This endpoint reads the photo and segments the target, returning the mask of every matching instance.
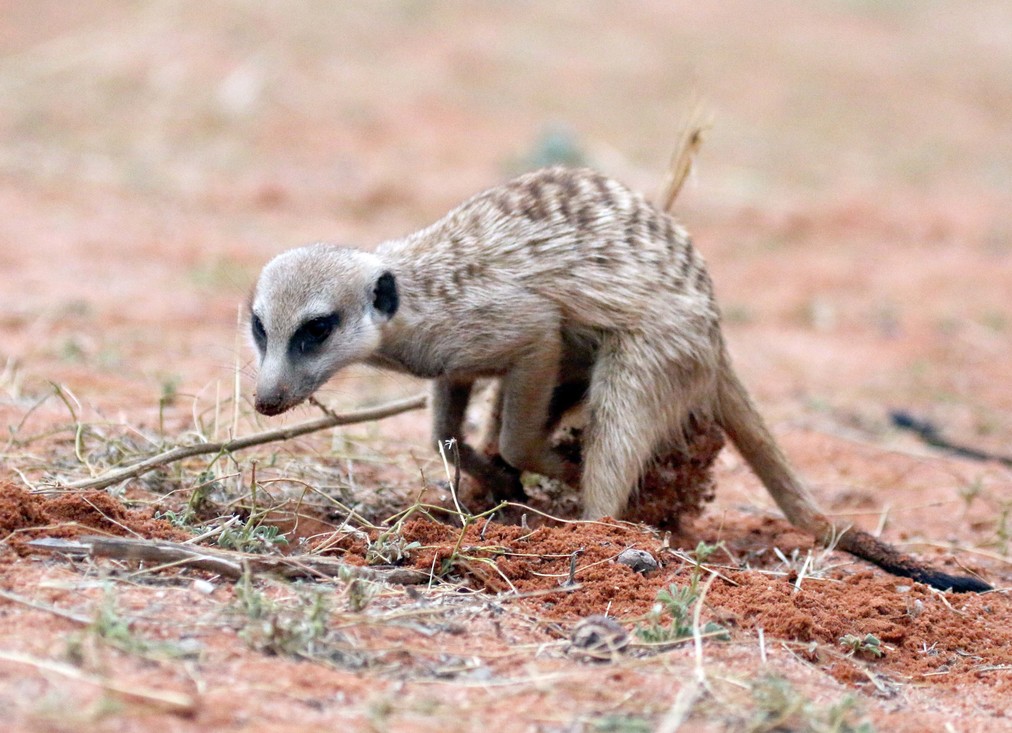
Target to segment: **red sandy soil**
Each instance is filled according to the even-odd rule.
[[[604,613],[631,629],[648,617],[658,592],[673,584],[688,586],[694,567],[655,533],[637,525],[571,523],[534,529],[478,522],[464,530],[428,520],[408,520],[400,535],[419,546],[410,553],[411,564],[457,582],[457,591],[385,589],[365,617],[351,612],[348,590],[325,591],[337,608],[328,616],[335,629],[356,629],[311,663],[254,654],[235,638],[236,600],[229,584],[214,580],[199,587],[200,572],[171,573],[162,583],[157,575],[120,587],[134,573],[121,565],[72,567],[61,561],[23,560],[11,552],[3,558],[9,587],[28,601],[70,611],[104,603],[98,589],[116,586],[116,610],[148,646],[114,662],[118,669],[142,668],[109,676],[129,680],[131,693],[107,692],[128,715],[173,715],[201,727],[241,724],[248,717],[267,724],[279,721],[278,711],[264,700],[223,715],[220,685],[264,685],[257,668],[276,668],[269,694],[308,706],[328,720],[342,719],[336,708],[365,694],[351,673],[364,665],[373,672],[367,689],[380,696],[395,680],[408,681],[408,700],[433,683],[429,679],[480,679],[487,686],[538,687],[530,665],[566,680],[590,675],[600,685],[602,672],[567,650],[566,640],[579,620]],[[930,688],[936,705],[970,704],[977,717],[1002,720],[1011,682],[1004,672],[1012,662],[1011,602],[1006,595],[946,596],[864,567],[844,563],[797,582],[798,573],[765,572],[761,560],[741,570],[742,556],[761,557],[769,547],[810,549],[811,543],[780,520],[742,516],[731,530],[711,520],[698,523],[691,539],[726,543],[729,551],[705,564],[717,576],[707,590],[704,620],[715,620],[730,632],[728,641],[706,642],[708,663],[715,669],[738,669],[762,628],[768,657],[787,653],[799,664],[849,688],[891,698]],[[3,531],[66,537],[104,532],[170,538],[179,532],[102,494],[41,499],[8,485],[2,507]],[[30,622],[53,633],[23,637],[18,651],[73,662],[85,669],[105,669],[116,655],[76,624],[44,615]],[[656,656],[646,648],[623,655],[610,662],[624,685],[643,691],[657,682]],[[876,635],[885,655],[871,661],[848,653],[838,642],[846,635]],[[641,575],[615,559],[629,547],[647,551],[660,561],[661,568]],[[105,717],[91,691],[61,686],[61,694],[72,694],[84,719]],[[331,551],[358,566],[365,563],[363,542],[336,543],[328,536]],[[582,709],[579,697],[552,695],[553,716],[531,715],[531,722]],[[173,663],[175,654],[194,655],[199,662],[200,684],[177,678],[187,667]],[[69,724],[78,718],[36,708],[28,719]],[[883,727],[913,730],[905,710],[900,716],[878,715]],[[294,592],[265,577],[266,593],[291,599]],[[144,697],[151,689],[179,693],[187,703]],[[40,612],[11,605],[19,625]],[[417,620],[406,625],[384,620],[389,610]],[[332,660],[308,680],[298,669]],[[917,725],[926,725],[932,711],[918,709]],[[399,718],[412,707],[395,707],[384,715]],[[541,662],[528,644],[550,649]],[[685,652],[663,651],[676,666]],[[489,720],[497,720],[494,701],[487,701]],[[734,718],[718,706],[717,717],[727,722]],[[25,545],[9,542],[20,554]]]
[[[888,411],[899,408],[931,421],[952,441],[998,455],[1012,455],[1012,224],[1012,53],[1009,3],[635,3],[528,4],[374,3],[311,10],[301,4],[111,3],[13,3],[0,20],[0,532],[0,727],[11,731],[288,730],[452,731],[771,730],[778,724],[762,711],[793,709],[779,729],[814,730],[843,704],[850,731],[864,720],[880,731],[1003,731],[1012,688],[1012,471],[1002,462],[955,457],[891,426]],[[899,579],[841,553],[825,553],[784,521],[733,449],[693,472],[659,471],[645,489],[633,523],[578,524],[528,517],[530,528],[479,521],[464,532],[441,510],[438,524],[417,514],[398,526],[407,565],[440,575],[432,584],[414,587],[253,580],[275,613],[255,620],[243,586],[196,570],[67,557],[30,550],[30,539],[105,534],[179,540],[189,536],[155,513],[184,513],[195,492],[208,494],[194,521],[200,533],[232,514],[249,517],[253,470],[259,483],[256,502],[288,536],[287,556],[321,551],[359,566],[393,520],[446,476],[427,445],[423,412],[219,458],[195,458],[97,493],[47,490],[179,443],[216,440],[307,418],[309,407],[272,422],[252,415],[245,327],[236,335],[237,309],[262,262],[286,247],[317,239],[372,244],[429,223],[457,201],[569,144],[586,162],[648,193],[654,190],[694,91],[715,110],[697,173],[676,207],[711,267],[735,361],[787,452],[826,510],[949,572],[979,574],[999,590],[985,595],[948,595]],[[580,620],[605,613],[631,634],[650,622],[659,590],[690,584],[694,572],[704,590],[699,621],[719,623],[730,635],[661,649],[636,642],[608,661],[589,661],[568,643]],[[320,395],[343,410],[418,390],[415,381],[355,369]],[[305,618],[318,592],[326,602],[317,636],[293,653],[279,629]],[[649,551],[661,566],[641,576],[614,559],[627,547]],[[882,658],[846,648],[841,637],[878,638]],[[690,555],[700,541],[721,546],[699,570]],[[236,415],[232,398],[236,370],[242,392]],[[376,528],[348,516],[351,505]]]
[[[105,492],[89,491],[59,494],[50,498],[30,494],[24,487],[6,483],[0,486],[0,529],[6,538],[6,545],[21,555],[29,553],[27,542],[42,537],[76,538],[83,534],[126,536],[139,536],[152,539],[185,540],[190,536],[163,520],[150,518],[151,512],[131,510]]]

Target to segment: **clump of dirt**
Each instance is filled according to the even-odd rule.
[[[714,500],[716,485],[713,473],[713,465],[725,443],[724,433],[713,423],[693,424],[687,436],[687,447],[685,451],[673,451],[656,459],[645,474],[638,492],[631,501],[626,516],[630,520],[653,525],[661,529],[676,531],[684,525],[684,520],[699,517],[706,505]]]
[[[677,531],[683,527],[685,520],[698,517],[715,497],[714,463],[725,443],[724,434],[715,423],[692,422],[687,428],[685,448],[676,448],[656,457],[647,468],[623,516],[625,520],[652,525],[662,530]],[[571,518],[580,516],[581,503],[578,490],[559,482],[546,480],[526,487],[526,504],[538,510],[557,517]],[[552,448],[569,462],[578,466],[582,463],[583,424],[567,423],[552,436]],[[470,511],[479,513],[492,508],[495,504],[479,487],[468,485],[463,492]],[[519,522],[524,511],[512,508],[497,518],[507,522]],[[449,497],[430,494],[427,499],[447,508],[452,509]],[[538,517],[527,517],[532,524],[541,524]]]
[[[538,601],[540,616],[560,621],[571,621],[601,612],[620,618],[646,614],[655,602],[657,592],[672,583],[687,584],[693,566],[671,551],[671,547],[694,547],[698,542],[721,543],[730,550],[713,556],[710,561],[747,565],[748,570],[721,569],[724,575],[733,579],[755,575],[762,586],[779,586],[790,591],[793,579],[785,572],[777,576],[755,574],[752,568],[779,563],[771,548],[777,546],[789,555],[796,546],[803,551],[812,546],[812,539],[780,519],[737,516],[729,527],[707,519],[691,522],[663,541],[657,532],[645,526],[615,521],[558,523],[546,522],[532,529],[510,524],[476,522],[464,529],[439,522],[419,519],[406,522],[400,531],[405,540],[422,546],[410,557],[413,566],[422,570],[461,575],[476,589],[497,593],[515,590],[521,593],[559,591]],[[617,560],[618,554],[631,548],[647,551],[659,562],[659,569],[640,574]],[[784,638],[807,641],[817,638],[805,629],[792,629],[787,621],[795,615],[790,613],[782,628]],[[755,598],[745,598],[743,609],[727,603],[727,615],[751,614],[747,607]],[[570,580],[580,586],[577,592],[570,587]]]
[[[106,534],[124,536],[133,534],[154,539],[181,540],[188,538],[187,534],[163,520],[154,518],[151,511],[130,509],[106,493],[99,491],[74,492],[53,496],[34,495],[24,488],[10,482],[0,482],[0,530],[7,545],[20,555],[29,554],[28,542],[41,536],[67,538],[71,539],[86,534]]]
[[[644,473],[639,489],[631,499],[624,518],[653,525],[661,529],[674,531],[679,529],[685,519],[699,517],[706,504],[714,500],[716,486],[713,475],[713,465],[725,443],[724,434],[716,424],[711,422],[692,421],[686,429],[686,444],[684,449],[672,449],[668,453],[657,456]],[[582,459],[583,426],[569,425],[557,432],[553,439],[553,447],[571,462],[579,464]]]

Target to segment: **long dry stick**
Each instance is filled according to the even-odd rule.
[[[130,478],[134,478],[168,464],[198,455],[234,452],[254,446],[272,442],[287,440],[303,435],[337,426],[377,420],[424,407],[427,402],[427,395],[421,394],[413,397],[380,405],[376,407],[343,414],[331,413],[324,417],[289,427],[266,431],[224,442],[194,444],[175,448],[150,457],[126,467],[110,471],[99,477],[53,485],[54,489],[101,489]]]
[[[85,536],[75,540],[44,538],[29,542],[29,547],[35,550],[81,556],[103,557],[138,562],[185,565],[216,573],[231,579],[239,579],[247,569],[255,573],[272,573],[288,578],[352,577],[404,585],[420,584],[429,581],[429,573],[408,568],[376,568],[356,566],[330,558],[315,556],[270,556],[193,546],[170,542],[116,537]]]

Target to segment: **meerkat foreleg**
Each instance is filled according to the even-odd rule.
[[[432,408],[432,440],[438,442],[454,439],[462,442],[464,418],[475,380],[458,380],[445,377],[433,380],[431,388]]]
[[[500,382],[496,380],[489,387],[491,396],[489,402],[489,408],[485,423],[481,444],[485,453],[491,455],[500,455],[499,443],[502,427],[503,393]]]
[[[507,465],[500,459],[486,457],[464,440],[464,421],[474,383],[473,379],[460,379],[440,378],[433,381],[432,388],[433,442],[442,442],[455,439],[458,445],[461,469],[488,489],[496,500],[514,500],[524,498],[519,471]]]

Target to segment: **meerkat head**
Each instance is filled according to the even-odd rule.
[[[398,309],[398,292],[394,276],[376,255],[349,248],[317,244],[291,250],[275,257],[262,270],[250,299],[250,321],[251,337],[259,358],[255,405],[257,411],[266,415],[276,415],[293,407],[309,397],[336,372],[347,365],[367,359],[380,345],[382,328]]]

